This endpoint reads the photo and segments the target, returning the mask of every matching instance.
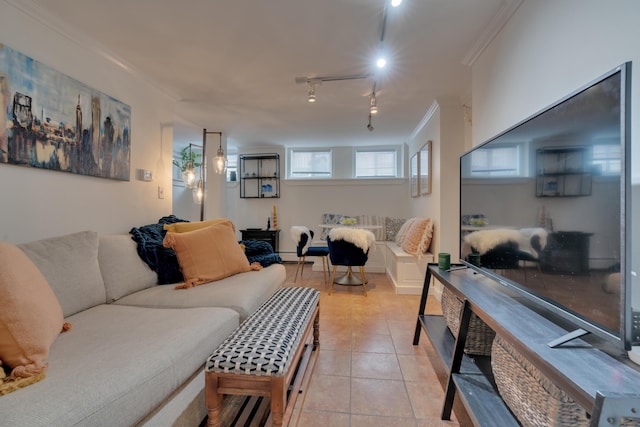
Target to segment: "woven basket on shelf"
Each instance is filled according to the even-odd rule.
[[[494,340],[491,358],[491,364],[496,384],[502,398],[524,427],[535,426],[588,426],[590,421],[585,410],[563,391],[554,384],[510,345],[498,335]]]
[[[491,329],[479,318],[474,314],[472,314],[465,344],[465,353],[473,355],[482,355],[487,356],[491,354],[492,342],[496,333]],[[442,311],[447,325],[455,337],[457,337],[457,332],[459,327],[460,315],[462,304],[448,288],[444,287],[441,299]]]

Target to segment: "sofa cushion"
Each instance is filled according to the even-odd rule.
[[[0,242],[0,300],[2,304],[0,311],[0,360],[12,369],[11,376],[18,378],[34,377],[45,372],[47,367],[46,361],[50,346],[63,328],[62,310],[54,294],[43,275],[23,251],[13,244]]]
[[[342,220],[347,219],[353,218],[353,217],[335,213],[324,213],[322,217],[322,224],[333,225],[337,225],[341,224]],[[329,228],[323,228],[321,234],[319,238],[320,240],[325,241],[329,234],[330,230]]]
[[[237,242],[233,225],[229,220],[200,229],[182,233],[168,232],[164,239],[163,246],[173,248],[176,253],[180,267],[184,277],[184,287],[191,287],[222,279],[238,273],[249,271],[251,268],[243,250]]]
[[[285,266],[278,264],[274,264],[259,271],[251,271],[231,276],[224,279],[185,290],[166,286],[154,286],[129,295],[117,300],[115,304],[147,307],[182,308],[210,306],[230,308],[239,313],[242,322],[277,290],[281,287],[286,278]]]
[[[357,224],[364,225],[368,225],[379,226],[380,228],[371,229],[375,237],[376,241],[386,241],[386,216],[368,215],[360,215],[356,217]]]
[[[409,254],[418,255],[425,253],[431,242],[433,225],[430,218],[418,218],[413,221],[404,238],[401,245],[402,249]]]
[[[401,246],[406,235],[409,229],[413,223],[416,219],[417,218],[410,218],[405,221],[400,228],[397,233],[395,238],[395,242],[400,246]]]
[[[386,236],[385,240],[392,242],[395,242],[395,238],[403,224],[405,223],[405,219],[401,218],[397,218],[385,217],[385,230]]]
[[[206,358],[238,325],[238,314],[230,310],[218,308],[170,309],[151,309],[105,304],[79,313],[67,319],[74,323],[74,329],[61,335],[51,347],[47,379],[0,398],[1,425],[13,426],[127,426],[136,425],[174,394],[176,389],[201,372]]]
[[[29,257],[43,274],[54,292],[61,306],[65,317],[86,309],[106,302],[106,293],[98,262],[98,233],[91,231],[84,231],[63,236],[45,239],[18,245]]]
[[[112,302],[128,294],[153,286],[157,284],[157,274],[137,255],[136,244],[129,235],[100,235],[99,240],[98,260],[105,287],[107,302]]]

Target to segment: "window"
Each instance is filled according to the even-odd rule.
[[[308,150],[290,149],[290,178],[332,178],[332,154],[331,150]]]
[[[393,178],[397,177],[397,149],[391,149],[375,150],[369,149],[357,149],[355,157],[355,178],[369,178],[378,177]]]
[[[599,171],[601,175],[621,175],[621,146],[618,144],[601,144],[593,146],[593,161],[594,169]]]
[[[478,149],[472,153],[470,165],[470,177],[517,177],[522,175],[520,153],[520,146],[516,145],[504,145],[506,146]]]

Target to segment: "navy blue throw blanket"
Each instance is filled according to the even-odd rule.
[[[250,264],[257,261],[263,268],[276,263],[282,263],[281,257],[273,251],[271,244],[265,241],[243,240],[239,242],[245,245],[245,254]]]
[[[183,282],[183,276],[180,270],[176,255],[173,249],[164,247],[162,243],[166,232],[163,228],[163,224],[170,224],[178,222],[188,222],[188,221],[180,219],[173,215],[161,217],[157,224],[151,224],[136,228],[131,228],[132,239],[138,243],[137,250],[140,257],[151,269],[158,274],[158,284],[169,284]]]
[[[140,227],[134,227],[130,231],[133,240],[138,243],[137,250],[140,257],[151,269],[158,274],[158,284],[169,284],[178,283],[184,281],[174,249],[163,247],[163,242],[166,232],[163,228],[163,224],[170,224],[178,222],[189,222],[172,215],[161,218],[157,224],[151,224]],[[265,267],[277,263],[282,263],[280,256],[274,252],[270,244],[263,241],[241,241],[245,246],[245,253],[250,264],[256,262]]]

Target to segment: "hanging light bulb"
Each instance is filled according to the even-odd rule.
[[[182,174],[184,183],[186,188],[193,188],[196,184],[196,175],[192,152],[192,144],[189,144],[189,152],[188,159],[185,166],[184,170]]]
[[[214,162],[215,173],[220,175],[225,174],[227,167],[228,161],[221,146],[221,140],[220,143]]]
[[[398,7],[402,2],[402,0],[391,0],[391,6],[396,7]]]
[[[202,204],[204,197],[204,188],[203,181],[201,178],[198,182],[196,187],[192,190],[193,198],[195,204],[198,205]]]
[[[374,91],[370,97],[370,112],[373,116],[374,115],[378,113],[378,111],[375,92]]]

